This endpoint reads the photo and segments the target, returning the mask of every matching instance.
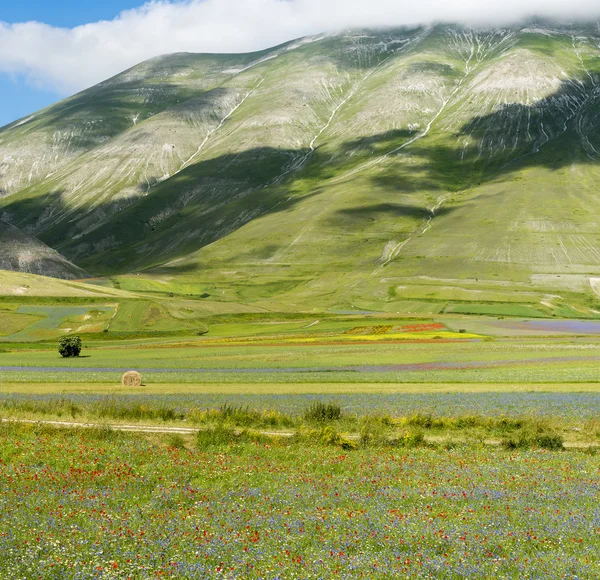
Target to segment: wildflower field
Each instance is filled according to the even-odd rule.
[[[600,340],[596,335],[476,338],[490,321],[468,323],[373,319],[360,324],[356,320],[280,321],[261,329],[256,321],[212,324],[208,335],[116,338],[111,332],[86,335],[81,359],[61,359],[53,342],[4,342],[0,349],[0,579],[294,578],[600,578],[600,392],[597,388]],[[137,389],[120,386],[121,373],[132,368],[142,371],[145,384]],[[125,307],[119,311],[126,323],[136,313]],[[461,338],[444,338],[447,331]]]
[[[582,451],[514,450],[482,446],[422,446],[368,447],[344,450],[337,446],[282,439],[242,438],[238,441],[126,435],[104,430],[56,430],[45,427],[5,424],[0,427],[0,578],[331,578],[433,577],[438,578],[594,578],[600,576],[600,468],[597,455]]]

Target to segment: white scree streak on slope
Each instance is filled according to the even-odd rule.
[[[381,164],[391,156],[404,149],[428,135],[433,125],[442,114],[458,92],[460,91],[464,83],[470,74],[476,67],[471,67],[471,63],[476,53],[475,41],[477,37],[471,33],[464,36],[471,41],[470,53],[465,62],[465,72],[455,88],[447,98],[443,100],[441,107],[429,122],[425,130],[400,146],[377,159],[333,181],[348,177],[365,170],[367,168]],[[380,264],[373,272],[373,276],[379,273],[398,256],[400,252],[420,231],[421,235],[427,232],[431,227],[433,219],[440,208],[451,195],[448,195],[439,199],[437,204],[429,210],[430,215],[424,227],[414,231],[403,241],[394,245],[393,241],[388,242],[384,248],[380,260]],[[485,54],[481,54],[478,49],[478,54],[479,62],[485,58]],[[477,44],[479,48],[478,40]]]
[[[382,263],[372,274],[379,274],[384,267],[395,259],[403,248],[418,234],[423,235],[431,228],[433,219],[439,209],[451,195],[447,195],[441,199],[436,206],[430,209],[430,215],[422,231],[417,230],[409,235],[407,239],[395,245],[391,241],[386,245],[380,259]],[[599,153],[593,146],[583,131],[581,112],[587,103],[593,98],[594,94],[588,94],[575,113],[571,117],[566,119],[563,134],[567,129],[569,120],[579,115],[576,127],[581,139],[582,145],[591,159],[597,159]],[[443,103],[442,108],[430,123],[425,131],[411,140],[381,158],[369,163],[369,166],[380,164],[389,156],[407,147],[428,133],[433,123],[441,114],[449,102],[461,87],[470,71],[470,58],[467,62],[465,77],[460,82],[456,90],[452,93],[447,101]],[[589,78],[594,89],[597,87],[596,81],[587,68],[575,44],[575,38],[573,38],[573,47],[584,71]],[[542,147],[550,141],[550,137],[546,132],[543,124],[540,120],[540,128],[545,140],[535,148],[532,154],[538,153]],[[518,157],[506,164],[503,168],[515,163],[524,157]],[[361,172],[365,167],[358,168]],[[504,40],[512,36],[508,35]]]
[[[248,70],[252,69],[252,68],[270,60],[275,59],[281,54],[277,53],[272,55],[267,56],[245,67],[234,69],[236,68],[224,70],[223,73],[228,74],[237,75],[247,71]]]
[[[366,74],[350,91],[347,97],[342,100],[333,110],[329,119],[320,129],[313,138],[309,145],[309,151],[297,161],[293,163],[289,170],[280,175],[271,185],[279,183],[288,175],[299,172],[314,153],[316,149],[316,143],[323,134],[331,125],[340,110],[352,99],[367,80],[381,68],[394,56],[404,51],[414,44],[419,42],[430,33],[432,27],[427,27],[423,33],[412,39],[407,40],[402,47],[392,52],[389,56],[385,58]]]
[[[377,275],[391,262],[396,258],[404,247],[412,240],[415,235],[423,235],[431,228],[433,220],[444,203],[450,198],[452,194],[449,194],[438,198],[436,205],[427,210],[430,214],[427,221],[421,231],[417,230],[411,233],[407,239],[395,245],[394,242],[388,242],[385,247],[380,259],[381,265],[373,271],[373,275]]]
[[[596,80],[587,68],[576,46],[576,38],[572,36],[573,49],[581,65],[582,69],[590,80],[592,92],[585,92],[585,99],[569,108],[569,114],[565,115],[563,127],[561,131],[553,136],[554,140],[568,131],[570,122],[574,120],[575,128],[580,138],[581,143],[588,157],[593,160],[597,160],[600,154],[592,144],[584,131],[583,124],[584,120],[582,113],[591,100],[597,96],[599,88]],[[546,131],[543,121],[540,118],[540,130],[543,136],[542,140],[534,145],[533,150],[529,153],[514,158],[509,161],[500,168],[502,171],[524,159],[537,154],[552,140]],[[578,80],[567,80],[568,83],[579,86],[580,88],[584,87],[583,83]],[[529,123],[527,129],[530,139],[529,128]]]
[[[293,165],[292,168],[280,176],[275,183],[279,182],[286,175],[300,171],[316,149],[315,145],[318,140],[331,125],[338,112],[354,97],[363,84],[385,64],[389,60],[398,53],[406,50],[411,46],[420,42],[429,35],[431,31],[431,27],[427,27],[421,34],[412,39],[407,41],[401,48],[395,51],[379,63],[362,78],[351,90],[348,96],[341,101],[334,109],[328,121],[318,132],[312,140],[309,146],[309,152],[301,158],[299,162]],[[285,248],[276,253],[276,254],[267,261],[274,262],[280,259],[282,254],[297,244],[306,234],[312,227],[311,222],[303,227],[298,236]],[[329,204],[318,213],[321,215],[327,212],[330,204]]]
[[[471,39],[472,45],[469,57],[466,60],[465,72],[456,87],[448,97],[443,101],[441,106],[434,116],[432,117],[423,131],[396,148],[376,159],[367,163],[332,180],[331,183],[335,183],[357,174],[371,167],[379,165],[395,154],[409,147],[417,141],[422,139],[429,134],[434,124],[443,113],[456,94],[459,92],[469,75],[477,66],[471,67],[471,62],[475,54],[475,40],[477,37],[471,33],[465,36]],[[504,42],[512,36],[511,34],[505,36],[500,43]],[[484,59],[487,53],[481,53],[480,60]]]
[[[388,61],[399,52],[403,52],[415,43],[418,43],[428,35],[429,35],[431,28],[428,27],[422,34],[406,42],[399,50],[394,52],[384,59],[365,75],[351,91],[349,95],[334,109],[330,118],[326,124],[317,134],[311,142],[309,147],[310,151],[307,155],[307,157],[314,153],[316,143],[323,133],[329,128],[335,117],[341,108],[352,99],[365,82],[383,66]]]
[[[208,131],[204,139],[199,146],[196,152],[185,161],[181,166],[172,176],[176,175],[186,168],[202,151],[213,134],[220,130],[227,121],[254,93],[264,82],[265,78],[263,77],[256,85],[256,86],[245,95],[226,116],[222,118],[218,125],[214,128]]]
[[[588,157],[593,160],[597,160],[599,153],[589,140],[582,127],[583,119],[580,114],[577,124],[577,131],[580,137],[581,143],[585,150]],[[587,96],[584,102],[580,108],[580,113],[594,95],[597,83],[595,79],[586,66],[580,53],[576,46],[576,38],[572,36],[573,47],[582,68],[587,76],[590,80],[592,89],[592,94]]]
[[[600,278],[590,278],[590,285],[593,291],[596,295],[600,297]]]

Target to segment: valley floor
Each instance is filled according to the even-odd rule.
[[[595,320],[453,315],[448,314],[205,312],[195,303],[118,295],[110,296],[0,298],[0,515],[0,578],[198,578],[439,577],[600,577],[597,455],[600,444],[600,323]],[[57,352],[57,338],[78,333],[85,343],[81,358],[62,359]],[[134,368],[143,373],[142,387],[122,387],[121,373]]]

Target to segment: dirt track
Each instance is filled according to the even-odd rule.
[[[200,428],[148,426],[148,425],[113,424],[99,423],[75,422],[67,421],[45,420],[12,419],[2,418],[0,423],[14,423],[55,426],[61,428],[86,428],[90,429],[95,428],[108,429],[116,431],[144,433],[148,433],[194,435],[204,429]],[[287,437],[293,436],[294,432],[264,431],[260,431],[261,435],[276,437],[276,436]]]

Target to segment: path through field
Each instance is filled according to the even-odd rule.
[[[80,422],[49,420],[36,420],[8,418],[0,418],[0,423],[14,423],[40,425],[44,425],[62,428],[104,429],[125,432],[168,434],[194,435],[201,431],[207,429],[199,428],[175,427],[143,425],[113,424]],[[272,437],[292,437],[295,432],[283,431],[260,431],[261,435]]]

